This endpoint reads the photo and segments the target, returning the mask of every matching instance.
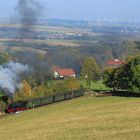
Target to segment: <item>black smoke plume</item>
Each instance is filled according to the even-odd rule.
[[[39,0],[19,0],[17,5],[15,9],[17,14],[18,14],[18,17],[20,21],[21,26],[19,34],[20,34],[21,38],[24,38],[28,32],[29,35],[29,31],[33,31],[34,27],[35,26],[32,26],[36,24],[39,17],[41,17],[42,13],[43,6],[40,4]]]

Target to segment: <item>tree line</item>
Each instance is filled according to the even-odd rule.
[[[125,63],[119,67],[117,68],[109,68],[105,70],[103,75],[104,79],[104,84],[109,87],[114,89],[112,90],[116,91],[118,89],[132,92],[139,93],[140,91],[140,56],[135,56],[137,57],[129,57],[127,58]]]

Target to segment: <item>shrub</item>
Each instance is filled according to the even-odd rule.
[[[0,112],[3,111],[1,112],[5,112],[6,108],[6,103],[4,101],[0,100]]]
[[[22,85],[23,86],[22,89],[18,90],[14,95],[14,101],[22,100],[32,98],[33,97],[33,93],[31,87],[27,81],[25,80],[23,80]]]

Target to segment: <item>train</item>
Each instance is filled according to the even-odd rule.
[[[67,100],[74,98],[79,97],[84,95],[84,90],[79,89],[81,90],[76,90],[64,93],[52,95],[50,96],[46,96],[38,98],[31,99],[25,100],[23,100],[17,101],[8,105],[6,111],[8,113],[14,113],[27,110],[29,109],[33,109],[33,108],[49,104],[62,101]]]

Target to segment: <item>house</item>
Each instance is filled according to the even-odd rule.
[[[59,78],[72,77],[76,77],[76,74],[73,69],[69,68],[63,68],[65,69],[54,67],[51,69],[53,70],[53,74],[54,78]]]
[[[124,64],[124,62],[118,59],[114,59],[116,60],[107,61],[107,66],[118,66]]]

